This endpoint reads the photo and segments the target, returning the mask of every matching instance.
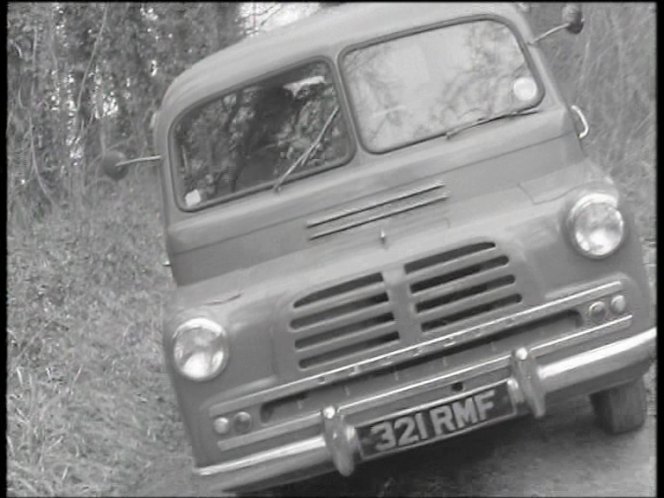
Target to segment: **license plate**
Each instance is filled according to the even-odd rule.
[[[422,445],[437,440],[443,439],[513,416],[516,411],[509,394],[506,382],[481,388],[454,399],[432,403],[400,412],[386,418],[355,427],[359,438],[361,452],[364,459],[368,459],[384,453],[397,451],[409,447]]]

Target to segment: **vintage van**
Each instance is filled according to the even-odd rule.
[[[550,404],[572,396],[590,395],[599,424],[612,434],[636,429],[645,421],[644,375],[655,356],[656,335],[638,233],[627,204],[609,177],[585,155],[580,140],[589,130],[581,110],[565,102],[542,55],[541,38],[561,29],[577,33],[584,24],[579,8],[565,6],[562,25],[536,37],[516,4],[374,3],[342,5],[281,29],[252,37],[202,60],[176,78],[165,95],[153,130],[161,167],[166,249],[177,288],[166,307],[163,334],[165,359],[193,451],[195,475],[201,490],[243,490],[273,485],[335,470],[346,476],[361,469],[362,462],[411,449],[526,414],[541,418]],[[108,173],[120,178],[130,162],[116,160],[104,159]]]

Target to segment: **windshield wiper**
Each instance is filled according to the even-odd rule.
[[[528,109],[524,109],[512,111],[505,113],[482,117],[472,122],[466,123],[450,129],[445,132],[444,133],[445,138],[449,139],[461,132],[473,127],[506,118],[537,113],[540,111],[536,108],[530,108]]]
[[[273,191],[278,192],[280,189],[282,184],[295,169],[299,166],[304,165],[315,148],[319,145],[326,133],[339,110],[339,106],[336,106],[326,121],[321,131],[311,144],[278,179],[273,187]]]

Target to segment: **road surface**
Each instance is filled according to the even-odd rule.
[[[656,416],[652,411],[643,430],[619,436],[608,436],[594,425],[592,410],[588,401],[582,398],[553,407],[543,419],[522,418],[437,444],[359,467],[351,478],[345,479],[332,474],[275,490],[275,495],[374,496],[655,496],[656,456]]]

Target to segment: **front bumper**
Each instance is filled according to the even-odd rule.
[[[469,376],[499,370],[507,367],[511,373],[507,380],[512,400],[517,408],[527,410],[536,417],[542,417],[546,410],[545,396],[549,394],[562,391],[567,388],[600,379],[612,373],[640,365],[648,365],[656,356],[656,328],[651,328],[641,333],[543,365],[538,364],[537,357],[555,348],[554,341],[516,349],[508,355],[502,355],[487,361],[452,371],[444,372],[436,377],[369,398],[338,406],[326,406],[318,416],[322,424],[322,434],[245,457],[213,466],[193,469],[198,479],[198,487],[231,490],[259,482],[267,482],[278,477],[331,462],[342,475],[348,476],[354,471],[358,455],[358,441],[354,427],[345,422],[346,413],[384,402],[395,396],[406,396],[419,391],[432,390],[441,385],[451,383]]]

